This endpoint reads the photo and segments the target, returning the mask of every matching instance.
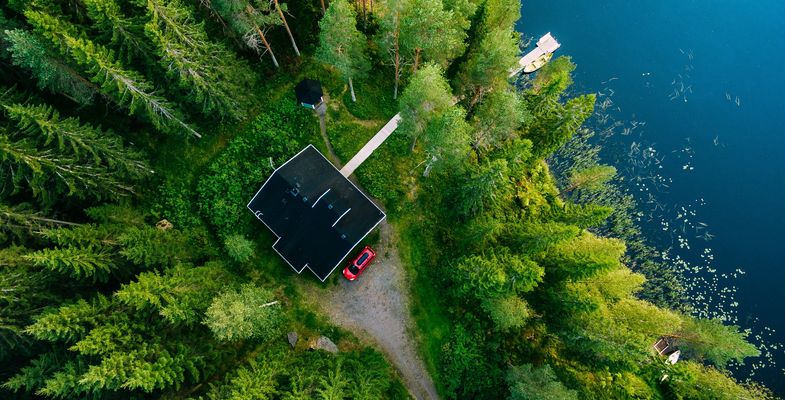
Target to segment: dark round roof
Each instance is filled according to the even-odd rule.
[[[304,79],[295,87],[295,91],[298,102],[312,105],[316,105],[320,102],[323,95],[322,87],[320,81],[309,79]]]

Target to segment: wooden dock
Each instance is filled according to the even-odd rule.
[[[525,66],[536,60],[545,54],[552,53],[558,49],[561,46],[549,32],[537,41],[537,46],[531,51],[518,60],[518,65],[510,71],[509,77],[511,78],[521,72]]]
[[[345,177],[349,177],[354,171],[358,167],[395,131],[401,118],[400,114],[396,114],[389,122],[366,143],[340,171],[341,174]]]

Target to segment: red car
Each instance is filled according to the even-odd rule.
[[[361,252],[354,258],[344,270],[343,274],[347,280],[352,281],[356,280],[360,274],[364,271],[375,257],[376,255],[375,251],[369,246],[365,246]]]

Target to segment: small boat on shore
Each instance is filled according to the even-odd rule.
[[[536,71],[539,69],[552,59],[554,53],[547,53],[542,55],[538,58],[530,63],[524,66],[523,71],[525,73],[531,73]]]
[[[550,61],[554,52],[561,46],[549,32],[542,37],[537,41],[537,45],[533,50],[522,57],[519,61],[517,67],[511,70],[509,77],[512,77],[522,71],[525,73],[531,73],[536,71]]]

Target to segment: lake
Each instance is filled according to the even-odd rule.
[[[671,249],[668,254],[701,269],[689,274],[696,285],[694,293],[708,315],[725,315],[742,326],[751,328],[755,343],[764,342],[767,355],[736,372],[739,378],[753,376],[782,395],[785,391],[785,357],[779,343],[785,343],[785,305],[781,287],[785,277],[785,199],[785,50],[785,2],[768,0],[756,2],[720,0],[712,1],[657,0],[653,1],[606,0],[601,2],[565,0],[523,2],[518,30],[535,39],[550,31],[562,45],[555,55],[569,55],[576,64],[574,93],[599,92],[598,103],[605,102],[589,125],[604,131],[605,160],[617,167],[649,218],[641,220],[645,231],[659,249]]]

